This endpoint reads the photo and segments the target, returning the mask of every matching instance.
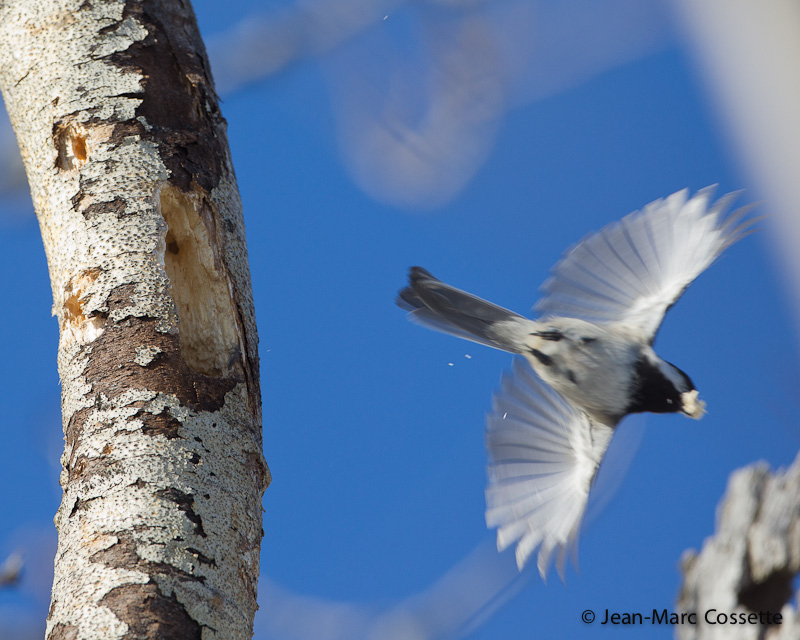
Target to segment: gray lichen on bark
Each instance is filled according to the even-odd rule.
[[[800,572],[800,454],[790,467],[771,473],[768,464],[761,462],[739,470],[730,476],[726,493],[718,508],[716,530],[704,543],[701,551],[687,550],[682,559],[683,583],[678,603],[679,612],[696,613],[697,624],[676,625],[676,636],[682,640],[786,640],[800,638],[800,614],[797,609],[797,601],[792,603],[794,577]],[[708,624],[705,613],[713,610],[725,614],[759,614],[757,623],[735,624]],[[780,624],[774,624],[777,612],[781,614]],[[718,621],[714,612],[710,620]]]
[[[60,337],[58,355],[65,442],[61,483],[65,494],[55,519],[59,537],[47,638],[250,638],[255,610],[261,536],[261,496],[270,479],[261,449],[261,414],[257,341],[242,214],[222,118],[192,10],[188,3],[152,0],[9,0],[0,5],[0,85],[20,145],[45,246]]]

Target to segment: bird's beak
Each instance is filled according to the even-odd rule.
[[[681,396],[682,405],[681,410],[684,414],[694,419],[700,419],[705,413],[705,403],[699,399],[699,392],[695,389],[682,393]]]

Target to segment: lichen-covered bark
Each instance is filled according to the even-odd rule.
[[[800,572],[800,454],[790,468],[772,473],[765,463],[757,463],[739,470],[731,475],[726,493],[718,508],[716,532],[704,542],[701,552],[686,551],[682,560],[684,579],[678,603],[679,612],[696,613],[696,624],[676,625],[676,637],[683,640],[793,640],[800,637],[800,614],[792,602],[794,577]],[[748,622],[744,624],[730,624],[731,614],[744,615]],[[751,621],[746,616],[757,614]],[[728,618],[717,618],[720,613]]]
[[[59,540],[47,635],[48,639],[181,638],[250,639],[255,608],[261,536],[261,496],[270,479],[261,451],[261,418],[257,342],[241,209],[225,133],[204,50],[190,5],[182,0],[5,0],[0,3],[0,85],[20,145],[45,246],[60,337],[58,355],[65,441],[61,482],[65,494],[55,519]]]

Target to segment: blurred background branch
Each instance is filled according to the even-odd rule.
[[[22,574],[23,566],[23,559],[20,553],[15,552],[6,558],[0,566],[0,588],[5,587],[11,587],[16,586],[19,582]]]
[[[800,320],[800,253],[797,249],[800,238],[800,216],[797,211],[800,200],[800,182],[797,177],[800,159],[800,4],[791,0],[777,0],[767,3],[754,3],[747,0],[673,0],[684,25],[687,42],[707,83],[709,94],[730,137],[739,162],[755,182],[765,200],[764,210],[772,216],[769,227],[791,295],[789,299],[794,306],[795,318]]]

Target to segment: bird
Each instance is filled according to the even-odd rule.
[[[537,568],[544,581],[554,553],[562,582],[567,554],[572,551],[574,565],[577,541],[592,484],[619,422],[632,413],[680,413],[693,419],[701,419],[706,407],[689,375],[654,352],[653,345],[664,315],[695,279],[729,247],[753,230],[752,204],[729,211],[741,192],[729,193],[714,201],[715,185],[690,194],[687,188],[655,201],[588,236],[565,252],[541,288],[542,296],[535,305],[539,318],[530,319],[444,283],[422,267],[410,267],[408,285],[399,292],[396,303],[408,312],[409,319],[425,327],[517,355],[510,372],[504,375],[486,419],[485,442],[487,453],[486,526],[496,529],[499,552],[516,543],[516,563],[520,572],[538,548]]]

